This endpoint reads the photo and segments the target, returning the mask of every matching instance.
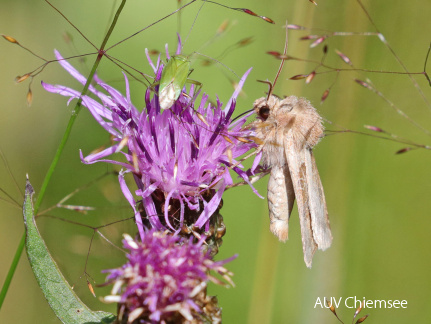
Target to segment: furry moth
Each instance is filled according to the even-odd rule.
[[[256,137],[262,141],[261,147],[264,164],[271,168],[270,176],[268,184],[268,202],[270,222],[270,230],[282,241],[286,241],[288,237],[288,223],[295,199],[296,199],[299,214],[304,258],[307,267],[311,267],[313,255],[317,249],[326,250],[331,244],[332,238],[323,187],[320,178],[312,149],[318,142],[323,135],[322,119],[315,109],[307,99],[290,96],[280,100],[269,92],[268,97],[263,97],[254,101],[254,110],[257,115],[257,120],[252,124],[256,131]]]

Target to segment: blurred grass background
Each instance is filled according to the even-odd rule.
[[[235,273],[236,288],[210,287],[210,293],[217,295],[223,308],[224,323],[337,323],[335,317],[326,309],[314,308],[317,298],[330,297],[408,300],[408,309],[366,309],[361,314],[370,313],[369,323],[431,322],[430,239],[431,181],[429,150],[417,150],[401,155],[393,154],[406,145],[353,134],[327,136],[316,148],[315,153],[326,195],[334,239],[331,249],[316,254],[311,271],[304,265],[296,210],[292,215],[289,241],[283,245],[270,233],[266,202],[253,195],[248,187],[233,189],[225,194],[223,212],[227,229],[219,260],[238,253],[239,258],[227,266]],[[285,37],[284,22],[336,31],[375,31],[356,1],[320,0],[317,7],[305,0],[281,1],[236,0],[226,4],[250,9],[277,21],[274,26],[252,17],[209,4],[203,8],[185,44],[184,55],[198,50],[214,58],[238,40],[252,36],[255,42],[230,54],[221,61],[240,75],[250,67],[254,68],[244,88],[246,96],[237,101],[238,113],[250,109],[254,100],[267,90],[257,79],[274,79],[280,62],[264,53],[269,50],[282,51]],[[42,62],[20,48],[2,40],[0,54],[1,87],[0,145],[22,189],[27,172],[37,193],[67,123],[71,109],[67,107],[65,98],[44,92],[39,80],[82,88],[56,64],[49,65],[33,84],[33,106],[26,107],[27,82],[15,85],[13,79],[34,69]],[[371,78],[378,89],[416,121],[431,131],[430,111],[406,75],[387,75],[356,72],[341,73],[324,104],[320,106],[320,97],[335,79],[335,73],[318,75],[310,85],[286,79],[292,75],[309,73],[315,65],[289,61],[286,65],[274,93],[307,97],[326,119],[350,129],[361,130],[364,124],[374,125],[420,143],[430,143],[430,138],[394,112],[381,98],[354,83],[353,78]],[[15,37],[21,43],[45,58],[53,58],[53,49],[57,48],[65,56],[91,52],[92,48],[55,12],[44,1],[0,0],[0,33]],[[418,72],[422,69],[431,34],[431,3],[417,0],[363,1],[378,27],[409,69]],[[87,154],[110,139],[87,111],[82,110],[52,181],[41,209],[47,208],[75,189],[108,170],[107,165],[83,166],[79,160],[78,149]],[[92,230],[51,219],[40,218],[38,224],[51,252],[80,297],[94,309],[115,310],[113,306],[103,304],[89,292],[82,276]],[[37,285],[24,254],[0,314],[1,323],[58,323]],[[162,50],[168,42],[172,51],[176,46],[176,33],[179,28],[184,40],[200,4],[195,4],[182,13],[180,25],[175,15],[113,50],[112,54],[138,69],[150,72],[144,53],[145,48]],[[79,194],[69,203],[101,207],[98,211],[84,215],[66,210],[55,210],[49,214],[96,226],[129,217],[131,213],[119,190],[115,177],[108,177],[91,188]],[[399,66],[377,37],[356,36],[332,38],[327,41],[329,53],[325,62],[330,66],[347,67],[333,52],[338,49],[347,55],[357,67],[379,70],[401,71]],[[112,1],[52,2],[97,45],[101,43],[113,6]],[[111,38],[112,44],[175,10],[177,1],[129,1]],[[0,282],[3,282],[24,229],[20,209],[0,200]],[[203,67],[197,58],[192,78],[203,83],[203,90],[227,103],[232,91],[228,78],[235,78],[224,66]],[[119,266],[124,260],[122,254],[97,237],[93,243],[87,271],[99,284],[105,280],[100,270]],[[310,32],[290,32],[289,54],[299,58],[320,60],[323,45],[310,50],[308,41],[297,41]],[[123,92],[124,88],[121,71],[106,60],[99,69],[99,75]],[[107,227],[102,233],[119,244],[122,232],[135,232],[131,221]],[[229,33],[206,48],[201,48],[226,18],[235,23]],[[0,168],[0,187],[22,202],[3,164]],[[132,85],[132,99],[138,108],[143,104],[144,87],[135,81]],[[73,64],[86,74],[94,59],[89,57],[84,64],[74,60]],[[354,311],[343,306],[337,312],[348,323]],[[62,40],[65,31],[73,35],[75,49]],[[415,77],[428,97],[429,87],[423,77]],[[255,185],[261,194],[265,195],[267,178]],[[105,295],[110,288],[96,288],[97,296]]]

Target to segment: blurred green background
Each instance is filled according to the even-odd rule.
[[[337,323],[328,309],[314,308],[318,297],[357,297],[361,299],[408,300],[407,309],[365,309],[361,315],[371,314],[366,323],[431,323],[431,284],[430,275],[431,219],[430,151],[419,149],[400,155],[393,154],[406,145],[355,134],[340,134],[324,138],[314,151],[326,194],[334,240],[330,250],[317,252],[311,270],[306,268],[303,260],[297,212],[293,213],[290,225],[290,240],[284,245],[270,233],[266,201],[257,198],[247,186],[225,192],[223,212],[227,230],[219,260],[238,253],[239,257],[226,267],[234,272],[235,288],[210,287],[210,293],[217,295],[223,308],[224,323]],[[249,67],[253,68],[237,106],[239,112],[250,109],[254,100],[267,90],[257,79],[274,79],[280,62],[264,53],[270,50],[282,52],[285,37],[284,22],[334,31],[371,32],[375,31],[356,1],[318,0],[318,7],[305,0],[281,1],[234,0],[225,4],[248,8],[277,21],[275,26],[241,13],[209,4],[204,6],[185,44],[184,54],[198,51],[215,58],[238,40],[253,36],[253,43],[230,53],[221,61],[240,75]],[[21,188],[27,172],[37,193],[67,123],[71,110],[64,97],[47,93],[40,87],[40,80],[82,89],[58,64],[49,65],[33,83],[33,106],[26,106],[27,81],[17,86],[13,80],[37,67],[42,61],[2,39],[0,45],[1,96],[0,121],[0,145]],[[431,131],[431,111],[407,76],[358,72],[341,72],[324,105],[319,104],[322,94],[334,81],[336,73],[318,74],[311,84],[286,80],[292,75],[310,73],[316,64],[288,61],[275,90],[276,94],[306,96],[328,120],[349,129],[364,130],[363,124],[374,125],[419,143],[430,143],[430,138],[399,115],[381,98],[356,84],[352,79],[369,77],[381,92],[414,120]],[[44,1],[0,0],[0,33],[12,36],[41,56],[52,59],[54,47],[66,56],[91,52],[92,48]],[[421,72],[431,35],[431,2],[418,0],[368,1],[363,2],[376,24],[410,71]],[[42,210],[54,204],[67,194],[110,169],[104,164],[85,166],[79,160],[79,148],[86,154],[109,141],[108,136],[87,111],[82,110],[43,203]],[[105,305],[91,295],[82,276],[93,230],[52,219],[40,218],[38,224],[43,236],[60,267],[81,298],[93,308],[115,312],[114,305]],[[24,253],[0,314],[0,323],[58,323],[37,285]],[[138,69],[150,72],[144,53],[145,48],[163,50],[165,42],[175,49],[177,30],[185,38],[200,6],[198,2],[184,11],[179,22],[177,14],[117,47],[111,54]],[[95,226],[130,217],[131,213],[114,177],[107,177],[91,188],[78,194],[69,203],[101,207],[85,215],[67,210],[54,210],[48,214]],[[401,68],[377,37],[353,36],[331,38],[325,42],[330,47],[325,63],[335,67],[348,68],[333,52],[338,49],[347,55],[358,68],[401,72]],[[100,44],[113,10],[113,1],[52,1],[96,45]],[[111,45],[175,10],[178,2],[171,1],[129,1],[111,38]],[[20,208],[0,200],[0,282],[3,282],[24,229]],[[232,91],[230,80],[236,77],[222,66],[205,67],[196,59],[192,78],[203,82],[203,90],[227,103]],[[105,281],[101,269],[117,267],[125,261],[121,253],[96,236],[86,270],[99,283]],[[297,41],[310,32],[294,31],[289,34],[289,55],[306,59],[321,60],[323,45],[310,49],[310,41]],[[99,69],[99,76],[123,91],[122,71],[106,60]],[[107,227],[102,232],[118,245],[123,232],[135,232],[131,221]],[[21,202],[21,198],[2,164],[0,170],[0,187]],[[233,26],[227,34],[207,47],[201,48],[214,34],[219,25],[228,18]],[[135,81],[132,85],[132,99],[137,107],[143,106],[144,87]],[[73,64],[86,74],[94,59],[92,55],[84,63],[74,60]],[[350,322],[354,310],[341,306],[338,313],[345,322]],[[416,78],[428,99],[429,87],[422,76]],[[265,195],[267,178],[255,185],[261,194]],[[63,36],[66,31],[73,35],[74,47],[66,43]],[[95,288],[98,296],[106,295],[110,288]],[[327,129],[336,129],[327,123]]]

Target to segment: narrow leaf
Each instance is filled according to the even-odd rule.
[[[401,149],[396,152],[395,154],[400,154],[405,153],[413,149],[411,147],[407,147],[402,149]]]
[[[253,41],[253,37],[246,37],[248,38],[241,39],[238,43],[239,46],[241,47],[246,46],[252,43]]]
[[[325,298],[327,305],[333,314],[337,316],[335,308],[329,300]]]
[[[91,283],[87,280],[87,285],[90,291],[95,298],[96,296],[96,295],[93,287]]]
[[[244,8],[232,8],[236,10],[242,11],[247,14],[257,17],[258,17],[264,20],[269,23],[274,24],[276,23],[271,19],[271,18],[263,16],[261,16],[252,11],[252,10]]]
[[[331,89],[326,89],[328,90],[325,90],[321,98],[321,104],[326,100],[329,94],[330,90]]]
[[[352,62],[351,61],[345,54],[338,50],[335,50],[336,54],[347,64],[351,66],[353,66]]]
[[[306,29],[305,27],[298,25],[292,24],[288,24],[287,27],[288,29],[297,30],[302,30]]]
[[[328,306],[331,311],[338,320],[340,322],[344,324],[343,322],[338,316],[336,312],[336,309],[335,308],[330,301],[326,298],[325,298],[327,306]]]
[[[222,23],[218,28],[216,34],[219,35],[223,34],[227,29],[230,24],[230,22],[227,18],[226,20],[222,22]]]
[[[299,39],[301,40],[305,40],[316,39],[320,37],[319,35],[306,35],[308,36],[304,36]]]
[[[268,51],[267,54],[277,57],[281,55],[281,53],[277,51]]]
[[[31,75],[32,74],[28,73],[22,76],[18,76],[15,78],[15,82],[18,83],[22,82],[27,79],[27,78],[31,76]]]
[[[384,130],[378,127],[370,125],[364,125],[364,127],[370,130],[377,132],[384,132]]]
[[[312,43],[310,44],[310,48],[313,48],[320,44],[328,37],[325,36],[323,36],[319,38]]]
[[[354,314],[353,318],[354,320],[361,311],[363,307],[363,302],[361,302],[360,305],[356,310]]]
[[[68,32],[64,32],[62,36],[63,36],[63,40],[64,40],[66,44],[70,44],[73,43],[73,38],[72,34],[71,34]]]
[[[324,54],[327,54],[328,50],[328,45],[324,45],[324,46],[322,50]]]
[[[309,84],[314,78],[316,74],[315,70],[314,72],[313,70],[307,77],[305,81],[306,84]]]
[[[300,74],[299,75],[295,75],[289,78],[291,80],[298,80],[303,79],[308,77],[308,75]]]
[[[357,79],[353,80],[358,83],[360,85],[370,90],[374,90],[374,88],[368,83],[364,81]]]
[[[9,42],[17,44],[19,44],[19,42],[14,38],[10,36],[6,35],[2,35],[4,34],[0,35],[6,40]]]
[[[364,316],[359,319],[354,323],[357,324],[358,324],[363,322],[367,319],[369,315],[368,314]]]
[[[30,107],[32,103],[33,99],[33,95],[31,90],[29,87],[26,97],[28,107]]]
[[[26,249],[29,261],[37,281],[45,296],[50,306],[60,320],[66,324],[102,323],[104,324],[113,323],[115,319],[115,315],[105,312],[99,312],[91,311],[77,296],[61,273],[57,265],[49,253],[45,244],[38,231],[34,217],[32,198],[34,191],[28,179],[27,179],[23,212],[26,231]]]

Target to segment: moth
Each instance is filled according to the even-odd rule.
[[[264,164],[271,168],[268,186],[268,201],[270,224],[270,230],[282,241],[286,241],[288,237],[288,221],[296,198],[299,215],[305,264],[310,268],[312,264],[312,259],[316,249],[326,250],[331,244],[332,237],[325,198],[323,188],[312,149],[319,141],[323,134],[322,118],[308,100],[292,96],[281,99],[271,94],[272,86],[268,96],[257,99],[254,103],[254,110],[258,119],[252,124],[256,131],[256,137],[260,139],[263,160]]]

